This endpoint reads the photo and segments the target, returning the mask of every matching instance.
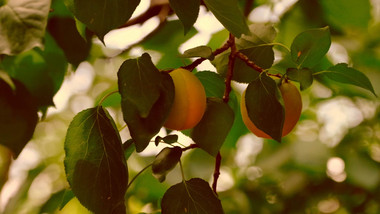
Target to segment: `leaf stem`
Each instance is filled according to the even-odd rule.
[[[137,178],[138,176],[142,174],[145,170],[152,166],[152,163],[148,165],[138,172],[132,179],[129,183],[126,190],[126,192],[131,185]]]
[[[107,94],[100,100],[98,105],[101,106],[102,104],[105,100],[106,99],[113,94],[117,93],[120,91],[116,90],[114,91],[113,91]]]
[[[186,181],[183,168],[182,164],[181,159],[179,161],[181,173],[182,179],[186,186]]]

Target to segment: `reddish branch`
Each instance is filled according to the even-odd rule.
[[[182,151],[186,151],[190,149],[198,148],[200,147],[196,144],[191,144],[187,147],[182,148]]]
[[[159,5],[154,5],[152,6],[146,11],[142,14],[130,20],[118,28],[123,28],[138,24],[142,24],[144,23],[151,18],[156,16],[159,15],[162,10],[170,6],[167,4],[161,4]]]
[[[247,57],[247,56],[240,52],[238,52],[237,55],[238,59],[239,58],[247,64],[247,65],[260,73],[264,71],[263,70],[260,66],[257,65]]]
[[[207,59],[205,58],[199,58],[197,59],[190,64],[186,66],[182,67],[183,68],[187,70],[191,71],[204,61]],[[230,44],[228,42],[223,45],[223,46],[219,48],[214,51],[213,50],[213,55],[216,56],[227,50],[230,46]]]
[[[229,99],[229,95],[232,89],[231,87],[231,83],[233,75],[233,71],[236,57],[237,52],[238,53],[235,42],[235,38],[231,33],[229,37],[228,43],[230,47],[231,51],[229,56],[228,69],[226,76],[225,83],[225,89],[223,97],[223,101],[226,103],[228,103]]]
[[[220,173],[221,160],[222,158],[220,153],[219,151],[216,157],[215,168],[214,167],[213,181],[212,188],[216,195],[217,193],[217,183]]]

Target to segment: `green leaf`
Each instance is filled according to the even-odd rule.
[[[276,37],[277,33],[275,29],[272,24],[264,23],[254,23],[249,26],[249,27],[251,34],[249,35],[244,35],[239,39],[236,40],[237,45],[242,49],[256,46],[261,44],[265,44],[272,43]]]
[[[342,83],[354,85],[365,89],[370,91],[371,92],[376,96],[375,92],[371,83],[367,76],[363,73],[353,68],[349,67],[348,66],[348,65],[344,63],[341,63],[334,66],[333,66],[319,74],[320,75],[327,77],[332,80]]]
[[[184,27],[184,29],[185,35],[191,29],[193,25],[196,21],[198,16],[200,4],[200,0],[188,0],[184,1],[178,0],[169,0],[170,5],[171,7],[177,15]]]
[[[211,48],[207,46],[200,46],[186,50],[182,55],[181,53],[181,57],[185,58],[200,57],[211,60],[215,59],[214,58],[213,52]]]
[[[211,155],[216,156],[224,142],[231,128],[234,121],[234,113],[230,106],[226,103],[224,103],[221,99],[213,98],[207,98],[207,107],[203,117],[199,123],[192,129],[191,133],[191,137],[197,145]]]
[[[127,124],[133,140],[134,140],[137,152],[143,151],[148,145],[152,137],[156,135],[163,125],[169,113],[174,97],[174,84],[169,74],[165,73],[160,73],[154,66],[150,60],[149,55],[145,54],[140,58],[133,60],[128,60],[123,63],[118,72],[118,81],[119,89],[122,99],[121,106],[124,120]],[[140,109],[143,109],[144,114],[142,115]],[[146,99],[149,97],[155,101]],[[134,79],[136,81],[130,81]]]
[[[31,93],[37,101],[38,107],[43,107],[53,105],[53,97],[60,87],[63,81],[67,66],[67,64],[62,53],[58,47],[53,44],[51,39],[48,35],[46,38],[46,46],[44,52],[34,49],[15,56],[9,56],[4,58],[3,63],[5,69],[10,76],[21,81]]]
[[[224,79],[218,74],[214,72],[206,71],[203,71],[195,73],[195,75],[201,82],[205,89],[206,95],[208,97],[212,97],[223,98],[225,87]]]
[[[41,0],[37,1],[33,0],[8,0],[6,5],[0,6],[0,54],[15,55],[31,49],[35,47],[43,47],[43,38],[45,33],[45,29],[50,8],[50,0]]]
[[[266,69],[271,67],[274,61],[274,54],[272,46],[256,46],[258,47],[253,47],[245,49],[239,50],[244,54],[252,61],[262,68]],[[249,66],[243,61],[238,57],[235,62],[233,75],[232,79],[238,82],[243,83],[248,83],[252,81],[258,77],[259,73]],[[218,55],[213,62],[216,67],[218,74],[219,72],[222,76],[226,76],[228,68],[228,61],[229,53],[223,53],[225,54]]]
[[[77,114],[69,126],[64,144],[66,156],[64,160],[66,176],[71,188],[75,195],[84,206],[95,213],[125,213],[124,196],[128,182],[128,176],[127,167],[120,137],[114,121],[105,109],[101,105],[93,108],[87,109]]]
[[[369,22],[371,19],[371,0],[363,0],[359,1],[355,0],[336,0],[332,1],[328,0],[321,0],[320,3],[322,7],[325,18],[332,24],[336,27],[349,29],[355,27],[353,28],[358,28],[367,29]]]
[[[281,104],[278,99],[279,93],[275,81],[271,78],[266,75],[267,74],[263,74],[249,84],[246,90],[244,98],[246,103],[247,110],[250,120],[254,123],[256,127],[264,132],[270,136],[277,141],[281,142],[283,124],[285,115],[283,106]]]
[[[153,176],[157,178],[160,182],[164,181],[166,177],[166,174],[172,170],[177,164],[179,162],[182,155],[182,150],[180,147],[176,146],[174,147],[167,147],[161,150],[159,154],[155,157],[155,159],[152,164],[152,168]]]
[[[105,35],[110,31],[119,27],[128,21],[132,14],[135,10],[137,6],[140,2],[140,0],[94,0],[90,1],[76,0],[64,0],[66,5],[75,16],[79,20],[83,23],[98,36],[101,41],[103,41]]]
[[[122,100],[127,100],[135,105],[141,117],[146,118],[151,110],[152,106],[156,103],[160,96],[160,74],[157,68],[153,64],[149,55],[145,53],[140,57],[136,59],[129,59],[123,62],[119,69],[118,75],[119,83],[119,91],[122,96]]]
[[[161,144],[161,140],[162,141],[167,144],[172,144],[178,142],[178,135],[168,135],[164,137],[156,136],[155,140],[155,144],[157,147],[160,142]]]
[[[162,139],[164,142],[168,144],[172,144],[178,142],[178,135],[168,135],[163,138]]]
[[[17,157],[28,142],[32,138],[37,122],[38,122],[37,107],[34,100],[31,95],[22,83],[16,79],[12,79],[12,80],[16,89],[12,89],[4,80],[0,79],[0,140],[0,144],[1,144],[9,148],[13,151],[15,157]]]
[[[224,213],[221,203],[207,182],[199,178],[194,178],[177,184],[169,188],[164,195],[161,203],[162,213],[171,214],[187,213],[190,214],[220,214]]]
[[[312,70],[306,68],[298,69],[294,68],[290,68],[288,69],[287,70],[287,75],[289,78],[290,79],[296,81],[300,83],[300,89],[303,90],[304,90],[311,86],[313,82],[313,79]]]
[[[204,0],[204,2],[208,8],[220,22],[220,23],[236,37],[239,38],[242,34],[246,34],[248,35],[250,33],[247,24],[246,20],[243,14],[238,5],[238,2],[235,0],[222,0],[224,1],[216,0]]]
[[[305,31],[299,34],[295,37],[291,46],[291,54],[293,61],[297,63],[299,68],[307,67],[310,68],[314,66],[319,63],[329,50],[331,43],[330,32],[328,26],[323,28],[315,29]]]
[[[130,139],[128,140],[122,144],[123,147],[125,160],[127,161],[132,154],[135,150],[136,149],[135,146],[133,139]]]
[[[75,21],[73,18],[65,17],[51,17],[48,23],[47,28],[49,32],[54,38],[56,42],[59,46],[64,52],[67,61],[74,65],[75,67],[79,65],[79,63],[85,60],[89,54],[90,49],[91,45],[91,42],[86,42],[86,40],[82,38],[77,29]]]

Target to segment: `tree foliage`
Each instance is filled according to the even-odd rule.
[[[380,173],[379,102],[378,98],[380,73],[379,38],[380,15],[376,9],[376,2],[368,0],[307,1],[197,0],[180,1],[101,0],[92,1],[68,0],[9,0],[0,2],[0,189],[5,196],[13,177],[12,170],[25,176],[18,189],[0,208],[5,213],[63,213],[67,210],[83,210],[82,206],[94,213],[258,213],[379,213]],[[163,128],[175,99],[175,87],[170,73],[178,67],[193,73],[203,86],[207,99],[207,106],[202,118],[195,127],[180,131]],[[284,99],[279,90],[282,83],[295,83],[302,93],[303,111],[297,127],[286,137],[282,135],[285,117]],[[244,125],[239,103],[245,104],[248,119],[271,139],[256,138]],[[111,48],[113,39],[120,43],[141,31],[143,36],[125,47]],[[216,32],[210,27],[201,29],[207,15],[222,29]],[[209,41],[189,47],[188,42],[204,34],[210,35]],[[118,40],[111,37],[132,29],[126,37]],[[142,29],[155,21],[157,25],[148,32]],[[26,162],[32,154],[37,154],[31,164]],[[143,5],[148,6],[141,13],[139,7]],[[33,200],[33,194],[43,196]]]

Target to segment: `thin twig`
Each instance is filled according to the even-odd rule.
[[[259,66],[254,62],[249,59],[246,55],[240,52],[237,52],[236,54],[236,58],[237,57],[246,63],[247,65],[260,73],[264,71],[264,69]]]
[[[155,16],[159,15],[159,14],[163,8],[168,6],[168,4],[161,4],[159,5],[154,5],[152,6],[146,11],[142,14],[134,18],[129,20],[124,24],[119,27],[119,28],[123,28],[138,24],[142,24],[144,23],[151,18]]]
[[[252,10],[253,4],[254,4],[254,0],[246,0],[244,8],[244,16],[247,17]]]
[[[181,67],[187,70],[191,71],[204,61],[207,59],[205,58],[199,58],[197,59],[190,64],[186,66]],[[219,48],[214,51],[213,52],[213,56],[216,56],[222,53],[227,50],[230,46],[229,42],[226,42],[223,46]]]
[[[200,147],[196,144],[192,144],[187,147],[182,148],[182,151],[186,151],[190,149],[198,148]]]
[[[221,160],[222,158],[220,153],[219,151],[216,157],[215,167],[213,177],[213,181],[212,188],[216,195],[217,193],[217,183],[220,173]]]

